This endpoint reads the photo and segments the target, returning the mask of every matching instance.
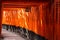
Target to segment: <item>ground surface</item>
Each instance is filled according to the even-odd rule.
[[[2,40],[26,40],[23,38],[19,35],[13,32],[8,31],[4,29],[2,29],[2,36],[5,38]]]

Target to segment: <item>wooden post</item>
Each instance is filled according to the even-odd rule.
[[[2,24],[2,9],[1,11],[2,5],[2,0],[0,0],[0,36],[1,38],[1,34]]]

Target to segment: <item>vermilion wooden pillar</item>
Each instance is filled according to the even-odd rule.
[[[2,5],[2,0],[0,0],[0,36],[1,38],[1,34],[2,24],[2,9],[1,11]]]
[[[54,21],[53,17],[54,19],[53,14],[54,16],[53,11],[53,4],[46,3],[45,5],[45,2],[42,6],[42,12],[43,10],[42,15],[43,23],[42,21],[43,25],[42,28],[43,32],[40,34],[44,33],[43,34],[45,37],[46,38],[49,40],[53,40],[53,29],[54,25]]]
[[[54,17],[55,21],[54,19],[55,22],[55,26],[54,35],[54,40],[60,40],[60,0],[55,0],[54,3],[54,8],[55,6],[54,10],[55,8],[54,13],[55,13]]]

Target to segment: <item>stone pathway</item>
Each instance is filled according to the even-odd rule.
[[[25,40],[25,39],[21,37],[21,36],[16,34],[13,32],[8,31],[4,29],[2,29],[2,34],[4,38],[3,40]]]

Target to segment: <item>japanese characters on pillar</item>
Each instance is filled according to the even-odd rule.
[[[0,34],[1,36],[1,32],[2,24],[2,10],[1,12],[2,4],[2,0],[0,0]]]

